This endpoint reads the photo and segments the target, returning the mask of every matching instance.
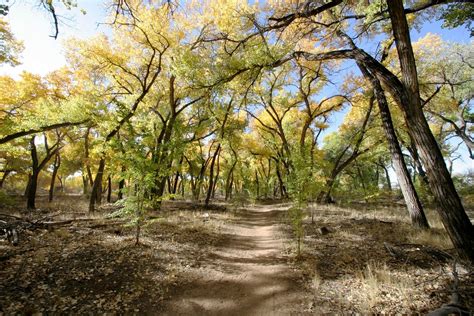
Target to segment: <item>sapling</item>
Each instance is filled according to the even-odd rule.
[[[304,237],[304,231],[303,220],[305,215],[302,207],[301,207],[297,205],[292,207],[288,210],[290,219],[292,226],[297,242],[297,256],[299,257],[301,254],[301,242]]]

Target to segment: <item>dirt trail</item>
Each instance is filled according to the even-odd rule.
[[[206,263],[190,276],[191,280],[186,286],[176,291],[171,300],[166,306],[164,311],[164,315],[278,315],[301,314],[305,293],[297,281],[298,274],[287,265],[284,256],[284,238],[279,227],[280,220],[283,207],[267,206],[258,206],[241,212],[226,229],[229,236],[228,240],[217,248]]]

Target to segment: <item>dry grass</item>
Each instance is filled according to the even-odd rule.
[[[410,307],[409,300],[414,284],[407,274],[394,273],[387,265],[373,261],[366,264],[365,269],[358,274],[359,281],[361,284],[362,291],[358,291],[355,295],[359,297],[362,303],[361,306],[361,310],[368,313],[370,312],[374,312],[374,308],[385,301],[387,295],[398,297],[401,304],[406,308]]]
[[[224,219],[230,216],[225,212],[208,212],[211,218],[204,223],[201,212],[194,209],[166,209],[153,214],[154,218],[144,227],[140,245],[134,245],[134,227],[123,225],[125,220],[106,217],[117,207],[105,204],[95,213],[90,216],[87,211],[87,199],[80,197],[64,197],[64,199],[48,204],[43,198],[38,201],[39,210],[32,212],[17,208],[23,217],[29,214],[45,221],[58,221],[87,217],[88,220],[81,220],[47,229],[26,230],[22,232],[20,244],[15,247],[6,243],[0,245],[3,260],[0,260],[0,314],[33,314],[37,313],[96,314],[112,313],[118,310],[126,314],[156,314],[172,289],[187,282],[185,275],[193,269],[198,269],[214,245],[225,238],[218,230]]]
[[[314,295],[313,308],[323,308],[324,314],[424,314],[449,302],[452,275],[447,268],[452,263],[450,257],[456,255],[437,213],[432,209],[425,211],[432,228],[426,231],[412,227],[407,210],[398,205],[390,206],[359,205],[352,208],[346,208],[335,205],[311,205],[305,223],[305,254],[297,264],[306,276],[308,291]],[[467,298],[466,302],[473,301],[472,278],[465,274],[461,283],[463,295]],[[329,228],[330,234],[322,235],[319,231],[322,226]],[[399,253],[391,253],[385,248],[386,244],[394,247]],[[311,210],[314,216],[314,224],[311,223]],[[467,306],[472,308],[472,302]]]
[[[432,229],[430,230],[414,230],[408,235],[407,239],[412,243],[430,246],[441,249],[449,249],[453,247],[453,245],[447,234],[444,230],[438,229]]]

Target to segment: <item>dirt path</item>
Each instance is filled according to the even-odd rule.
[[[206,263],[199,269],[189,276],[190,282],[183,288],[177,291],[165,308],[164,315],[279,315],[300,314],[303,307],[305,295],[301,286],[296,281],[298,274],[287,265],[284,256],[284,240],[279,225],[283,207],[267,206],[258,206],[241,212],[223,232],[229,234],[228,240],[217,248]]]

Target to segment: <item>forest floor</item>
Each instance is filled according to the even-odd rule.
[[[402,314],[425,313],[449,302],[453,281],[453,251],[446,234],[433,214],[428,214],[433,228],[430,232],[421,232],[411,228],[401,207],[395,205],[353,208],[342,208],[334,206],[312,206],[313,222],[310,216],[304,221],[305,237],[301,255],[297,257],[291,229],[286,215],[289,204],[257,205],[238,207],[227,204],[207,210],[188,202],[166,202],[161,212],[154,214],[143,230],[140,246],[134,245],[134,227],[126,226],[124,220],[108,216],[116,207],[105,204],[95,215],[86,214],[87,202],[81,197],[65,196],[51,204],[39,201],[39,210],[32,213],[17,207],[0,207],[0,213],[15,215],[29,221],[21,230],[19,245],[15,246],[0,240],[0,314],[61,313],[86,314],[109,313],[182,315],[219,314],[231,315],[369,313]],[[459,281],[458,290],[469,310],[474,311],[474,276],[471,268],[458,262],[455,266]]]
[[[281,315],[300,314],[307,305],[308,297],[304,287],[301,271],[293,269],[288,263],[288,257],[285,253],[285,245],[287,239],[282,230],[282,218],[288,206],[275,205],[265,206],[260,205],[253,207],[248,207],[235,213],[235,218],[226,226],[223,232],[226,237],[209,255],[202,269],[191,271],[186,276],[191,282],[182,287],[174,290],[175,294],[164,308],[164,315]]]

